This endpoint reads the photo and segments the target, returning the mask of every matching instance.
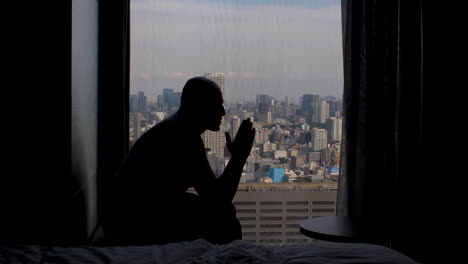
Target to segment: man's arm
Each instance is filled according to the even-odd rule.
[[[235,140],[231,142],[231,138],[226,131],[226,141],[227,147],[232,156],[222,175],[213,182],[204,186],[195,186],[195,188],[200,195],[201,196],[211,196],[215,199],[221,199],[227,201],[232,201],[236,193],[245,162],[250,153],[252,147],[255,134],[255,129],[250,119],[248,119],[243,121],[237,133]]]

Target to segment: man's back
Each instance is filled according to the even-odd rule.
[[[118,192],[126,197],[118,197],[127,201],[131,200],[132,204],[136,203],[155,206],[163,200],[165,204],[172,199],[176,199],[185,193],[189,187],[193,187],[196,181],[203,177],[215,177],[211,170],[207,161],[203,143],[199,136],[184,133],[185,126],[177,120],[177,115],[174,115],[156,125],[138,139],[135,143],[118,173],[116,181],[118,188]]]

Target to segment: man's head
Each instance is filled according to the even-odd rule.
[[[188,80],[183,89],[181,97],[181,103],[179,112],[188,117],[193,118],[193,120],[201,129],[206,130],[219,131],[222,118],[225,114],[223,103],[222,93],[218,85],[213,81],[204,77],[195,77]]]

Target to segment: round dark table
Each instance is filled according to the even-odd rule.
[[[325,216],[323,217],[318,217],[305,220],[300,223],[300,232],[309,237],[321,240],[345,243],[343,242],[354,243],[373,243],[377,244],[388,245],[388,241],[385,240],[382,231],[379,227],[380,222],[367,220],[363,218],[342,216]]]

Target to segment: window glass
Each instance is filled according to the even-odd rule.
[[[219,132],[208,131],[202,134],[209,162],[215,174],[220,176],[231,157],[225,147],[224,132],[229,132],[234,139],[242,120],[249,118],[253,121],[256,131],[254,146],[243,171],[239,188],[234,201],[238,214],[238,218],[245,229],[255,227],[254,223],[288,222],[284,226],[298,228],[300,222],[317,214],[328,215],[335,213],[336,195],[341,151],[343,74],[341,8],[341,0],[131,0],[130,119],[130,145],[154,125],[175,112],[179,107],[182,88],[188,79],[195,76],[204,76],[217,82],[223,92],[225,113]],[[302,240],[260,239],[258,243],[283,243],[302,242]]]

